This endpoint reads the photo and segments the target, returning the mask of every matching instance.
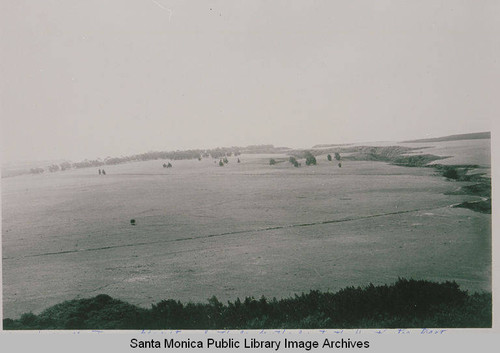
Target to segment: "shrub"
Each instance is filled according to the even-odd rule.
[[[457,170],[455,169],[450,168],[443,171],[443,176],[449,179],[455,179],[455,180],[459,178],[459,174]]]

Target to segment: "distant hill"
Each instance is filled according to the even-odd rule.
[[[321,148],[336,147],[340,147],[352,145],[351,143],[347,143],[343,144],[321,144],[315,145],[310,148],[314,149]]]
[[[463,134],[452,135],[441,137],[436,138],[420,139],[414,140],[402,141],[402,143],[411,143],[430,142],[434,142],[453,141],[460,140],[483,139],[490,139],[491,137],[491,133],[489,132],[481,132],[477,133],[473,133]]]

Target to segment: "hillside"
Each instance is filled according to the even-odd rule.
[[[480,133],[475,133],[459,134],[446,136],[442,137],[422,139],[402,141],[402,143],[418,143],[433,142],[456,141],[461,140],[484,139],[490,139],[491,137],[491,133],[489,132],[478,132]]]

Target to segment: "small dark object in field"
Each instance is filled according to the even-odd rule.
[[[136,224],[136,223],[135,219],[131,219],[130,222],[130,224],[135,226]]]
[[[339,168],[342,167],[341,163],[339,162],[338,166]]]
[[[102,171],[102,175],[106,175],[106,173],[104,169]]]

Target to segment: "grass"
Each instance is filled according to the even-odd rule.
[[[257,300],[251,297],[224,304],[213,297],[206,304],[198,303],[189,303],[185,304],[175,300],[164,300],[154,305],[149,309],[140,308],[102,294],[92,298],[66,301],[47,309],[39,315],[28,313],[24,314],[17,320],[6,318],[3,322],[5,330],[82,329],[210,329],[313,328],[402,328],[439,327],[454,328],[491,327],[492,306],[490,293],[470,294],[460,289],[455,282],[437,283],[423,280],[399,279],[396,283],[389,285],[358,287],[347,287],[335,293],[314,291],[290,298],[269,300],[264,297]]]

